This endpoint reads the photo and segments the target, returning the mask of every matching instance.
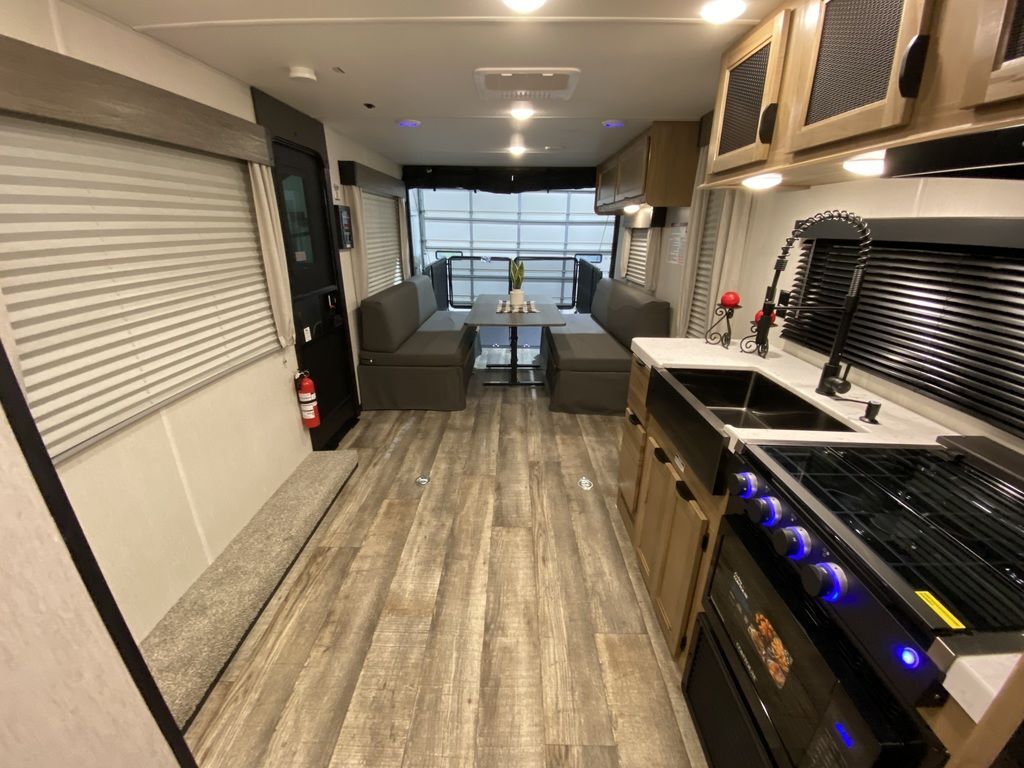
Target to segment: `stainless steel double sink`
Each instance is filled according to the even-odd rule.
[[[673,458],[678,467],[694,476],[715,494],[724,492],[725,478],[730,462],[728,425],[742,429],[790,430],[822,432],[852,432],[852,428],[785,387],[756,371],[730,369],[656,368],[648,391],[648,408],[676,447],[676,454]]]

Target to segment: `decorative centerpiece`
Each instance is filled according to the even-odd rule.
[[[525,263],[515,257],[509,264],[509,284],[510,288],[509,299],[509,304],[516,309],[525,305],[525,296],[522,287],[525,276]]]
[[[736,310],[741,308],[739,293],[728,291],[721,296],[720,301],[714,312],[717,319],[708,330],[705,335],[705,341],[709,344],[719,344],[725,348],[729,348],[732,339],[731,320]],[[726,322],[724,332],[717,328],[722,322]]]

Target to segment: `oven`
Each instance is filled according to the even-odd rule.
[[[798,575],[777,556],[767,538],[747,516],[732,514],[725,518],[716,558],[703,600],[703,607],[682,685],[711,768],[858,768],[872,766],[928,767],[942,765],[946,755],[912,708],[900,702],[822,606],[805,592]]]

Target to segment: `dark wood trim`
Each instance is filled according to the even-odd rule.
[[[265,164],[271,164],[271,151],[264,131],[256,124],[176,94],[82,61],[8,37],[0,36],[0,111],[148,140],[222,156]]]
[[[126,668],[181,768],[198,768],[186,742],[156,684],[107,584],[54,467],[18,384],[5,349],[0,344],[0,401],[27,464],[92,601]]]
[[[338,161],[340,184],[347,186],[354,186],[371,193],[386,196],[405,199],[407,191],[405,183],[401,180],[369,167],[353,161]]]

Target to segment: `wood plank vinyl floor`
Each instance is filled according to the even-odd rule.
[[[367,412],[341,446],[359,451],[361,463],[185,734],[201,768],[493,767],[673,768],[704,765],[679,688],[679,677],[661,638],[613,499],[621,417],[551,414],[543,389],[482,387],[477,380],[463,412]],[[577,485],[582,474],[596,483],[589,492]],[[431,477],[426,487],[414,483],[420,473]]]

